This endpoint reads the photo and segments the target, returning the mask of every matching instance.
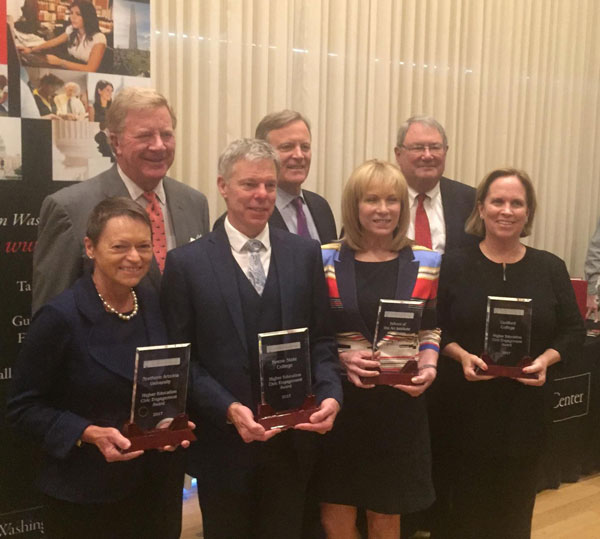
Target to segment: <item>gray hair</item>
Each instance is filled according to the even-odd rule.
[[[415,115],[406,120],[400,127],[397,134],[397,141],[396,145],[399,149],[403,145],[407,132],[411,125],[416,123],[425,125],[436,129],[442,137],[443,144],[447,149],[448,143],[446,134],[442,125],[433,117],[424,115]]]
[[[120,90],[114,98],[106,114],[106,125],[111,133],[118,134],[123,131],[126,118],[129,111],[133,110],[137,111],[147,109],[153,109],[162,107],[166,107],[171,117],[173,128],[176,128],[176,115],[165,97],[154,89],[150,88],[136,87],[127,87]]]
[[[68,81],[70,82],[65,83],[64,87],[65,91],[69,88],[73,88],[76,96],[79,96],[81,92],[80,85],[77,83],[72,81]]]
[[[218,163],[218,175],[228,182],[235,164],[241,160],[252,161],[269,160],[273,162],[276,170],[276,175],[278,178],[280,167],[280,162],[278,154],[272,146],[267,142],[263,140],[248,138],[237,139],[230,143],[224,151],[220,155]]]
[[[266,140],[270,131],[282,128],[297,121],[302,121],[306,126],[310,134],[311,130],[309,121],[302,115],[299,112],[288,109],[283,110],[278,112],[274,112],[267,115],[260,121],[255,130],[255,139]]]

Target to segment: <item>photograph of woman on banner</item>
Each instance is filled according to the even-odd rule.
[[[174,539],[180,536],[185,452],[172,446],[153,451],[125,452],[132,443],[120,432],[130,414],[135,363],[136,347],[167,344],[167,335],[157,295],[153,288],[139,283],[148,271],[153,255],[151,224],[145,209],[130,199],[117,197],[103,200],[90,212],[85,239],[85,252],[94,269],[46,304],[35,314],[17,360],[7,402],[7,419],[19,432],[31,439],[42,449],[43,457],[36,484],[44,497],[44,532],[49,538],[70,537],[136,539]]]
[[[65,32],[51,39],[33,47],[25,47],[20,49],[24,55],[50,50],[53,52],[45,55],[45,60],[49,65],[64,69],[82,71],[95,72],[100,69],[107,47],[107,38],[100,30],[96,9],[90,1],[84,0],[74,0],[70,6],[70,24],[66,27]]]
[[[93,109],[90,107],[90,121],[101,122],[105,122],[106,113],[112,102],[112,98],[114,90],[113,84],[107,80],[101,79],[96,84],[94,95]]]
[[[6,74],[0,74],[0,115],[4,116],[8,115],[8,82]],[[4,68],[5,71],[6,66],[0,66],[0,69]]]

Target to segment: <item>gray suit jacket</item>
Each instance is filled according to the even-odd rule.
[[[130,196],[115,166],[93,178],[60,190],[44,199],[40,212],[40,220],[38,230],[38,237],[33,259],[33,269],[32,310],[33,314],[46,302],[70,286],[82,275],[89,264],[86,256],[83,242],[89,215],[94,207],[104,199],[117,196]],[[163,182],[177,247],[199,237],[209,231],[209,212],[206,198],[202,193],[171,178],[165,177]],[[154,259],[147,278],[158,291],[160,284],[160,273],[156,262]]]

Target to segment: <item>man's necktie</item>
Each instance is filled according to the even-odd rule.
[[[310,238],[310,234],[308,228],[306,216],[303,209],[303,199],[299,196],[292,200],[292,202],[296,210],[297,218],[297,234],[301,236]]]
[[[244,249],[250,252],[248,272],[248,278],[258,294],[262,295],[266,281],[266,277],[260,256],[260,251],[263,246],[261,240],[251,239],[246,242]]]
[[[148,202],[146,209],[150,219],[152,227],[152,236],[153,252],[159,267],[161,273],[163,273],[167,251],[167,243],[166,238],[164,217],[160,205],[154,191],[149,192],[144,192],[143,195]]]
[[[426,194],[422,193],[417,196],[418,205],[416,210],[415,225],[415,240],[416,244],[432,249],[432,242],[429,222],[427,214],[424,207],[424,202],[426,198],[428,198]]]
[[[67,107],[67,113],[73,113],[72,102],[72,98],[68,98]]]

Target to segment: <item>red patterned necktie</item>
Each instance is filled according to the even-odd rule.
[[[167,251],[167,247],[164,218],[163,213],[154,191],[142,193],[148,203],[145,209],[149,216],[152,227],[152,234],[153,252],[161,273],[163,273]]]
[[[432,242],[429,222],[427,214],[424,207],[424,200],[428,198],[426,194],[422,193],[417,196],[418,205],[416,210],[415,225],[415,240],[416,244],[432,249]]]

